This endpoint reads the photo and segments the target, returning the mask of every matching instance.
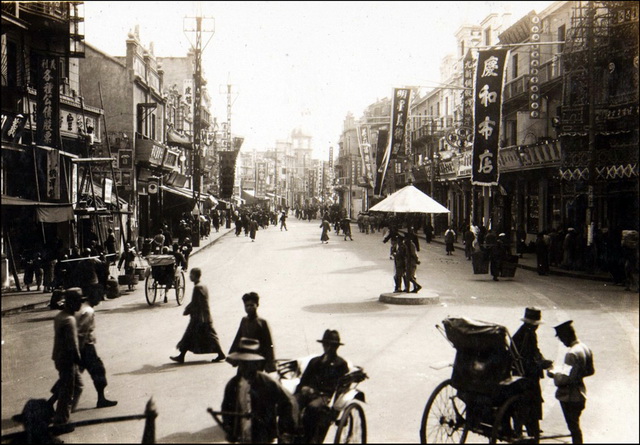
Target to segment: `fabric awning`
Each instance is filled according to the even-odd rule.
[[[56,203],[35,201],[18,197],[3,195],[2,196],[1,206],[11,206],[34,207],[36,211],[36,218],[38,222],[55,223],[69,221],[74,219],[74,213],[72,204],[66,203]]]
[[[170,186],[162,185],[160,188],[164,191],[186,198],[190,199],[194,199],[193,191],[188,189],[179,188]]]

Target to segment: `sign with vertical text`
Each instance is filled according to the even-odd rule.
[[[499,176],[498,165],[498,156],[500,133],[503,82],[508,50],[496,50],[478,51],[474,95],[474,135],[472,173],[472,184],[486,186],[497,185]]]
[[[363,175],[362,179],[367,187],[373,188],[373,172],[370,136],[370,130],[368,126],[362,126],[357,128],[359,149],[362,161],[363,171]]]
[[[58,62],[56,57],[49,57],[43,56],[39,58],[37,69],[37,107],[36,130],[36,144],[56,148],[58,148],[60,130],[59,119],[59,83]]]
[[[55,149],[47,151],[47,171],[46,194],[46,198],[56,200],[60,199],[60,183],[59,172],[61,171],[60,166],[60,155],[59,150]]]

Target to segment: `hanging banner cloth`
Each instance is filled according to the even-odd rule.
[[[498,185],[499,174],[498,167],[498,155],[500,135],[503,84],[508,50],[501,49],[497,50],[478,51],[474,97],[474,135],[471,184],[485,186]]]

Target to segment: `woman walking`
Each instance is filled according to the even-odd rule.
[[[327,243],[328,245],[329,237],[328,233],[329,233],[331,229],[329,222],[325,219],[324,218],[319,227],[322,228],[321,241],[323,243]]]
[[[177,345],[177,349],[181,352],[178,356],[171,356],[170,359],[179,363],[183,363],[187,351],[197,354],[217,353],[219,355],[211,361],[218,362],[225,360],[226,357],[220,345],[218,337],[213,325],[209,307],[208,290],[205,286],[200,284],[201,272],[200,268],[193,268],[190,272],[190,279],[194,284],[192,300],[185,308],[183,315],[190,315],[190,319],[189,324],[181,340]]]

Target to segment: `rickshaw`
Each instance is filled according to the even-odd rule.
[[[358,384],[368,378],[363,369],[348,362],[350,371],[340,379],[328,405],[333,415],[332,425],[336,426],[333,444],[353,443],[367,444],[367,428],[364,408],[365,394],[357,388]],[[313,356],[300,359],[282,359],[276,360],[276,371],[280,382],[289,392],[294,393],[306,366]],[[224,428],[221,415],[251,416],[251,413],[224,413],[208,408],[209,412],[217,423]],[[291,440],[295,443],[302,443],[302,432]],[[291,439],[285,440],[279,438],[278,443],[288,443]]]
[[[531,379],[523,377],[521,357],[512,342],[507,328],[501,325],[465,318],[446,318],[438,328],[456,350],[451,377],[440,383],[433,391],[427,402],[423,413],[420,430],[420,443],[465,443],[470,432],[486,437],[490,443],[504,442],[511,443],[539,443],[539,432],[533,432],[534,436],[528,436],[523,427],[529,418],[532,406],[534,383]]]
[[[164,291],[164,295],[165,301],[168,290],[172,288],[175,290],[177,304],[181,305],[183,301],[185,292],[185,278],[183,269],[178,267],[174,255],[148,255],[146,258],[150,265],[150,269],[147,270],[145,284],[145,295],[147,303],[151,306],[155,303],[158,293]]]

